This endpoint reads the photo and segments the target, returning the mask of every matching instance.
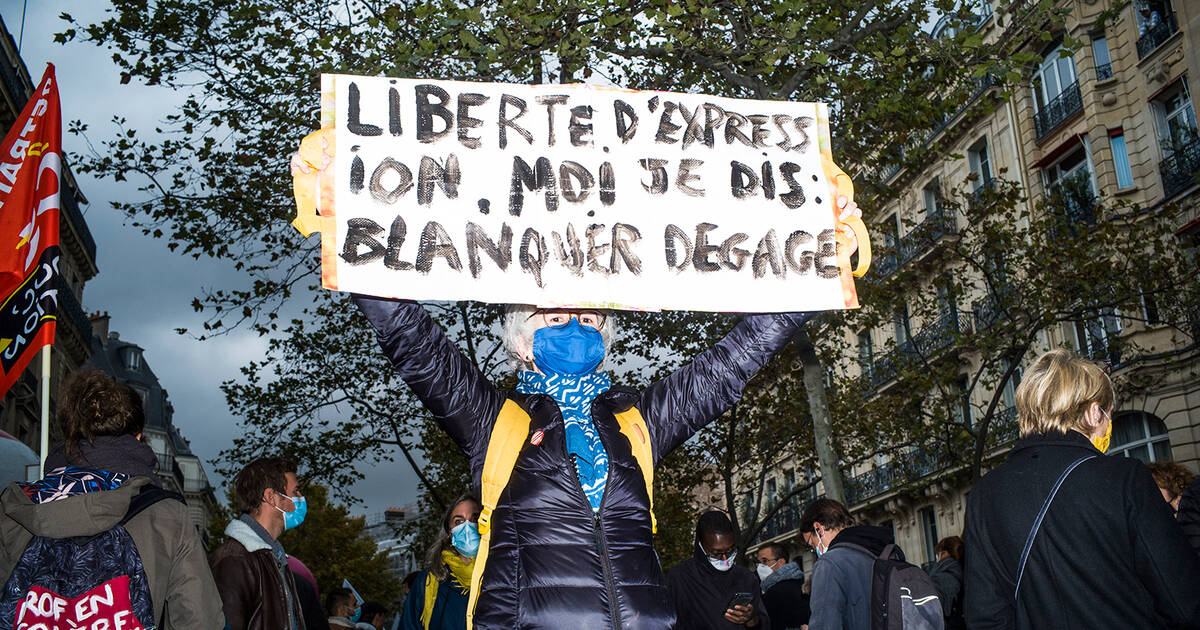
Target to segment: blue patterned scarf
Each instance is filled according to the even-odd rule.
[[[516,391],[525,394],[546,394],[553,398],[559,406],[563,416],[567,451],[574,459],[580,484],[594,512],[599,510],[608,475],[609,458],[591,418],[591,404],[595,397],[609,389],[611,385],[611,377],[606,373],[596,373],[574,376],[552,374],[544,375],[531,371],[521,371]]]

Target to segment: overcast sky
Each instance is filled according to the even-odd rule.
[[[176,255],[166,249],[166,242],[143,235],[110,206],[113,200],[134,201],[146,198],[136,190],[138,181],[119,183],[78,175],[80,189],[90,202],[82,206],[89,227],[96,241],[99,275],[84,285],[83,307],[86,312],[107,311],[111,316],[111,329],[145,349],[145,359],[168,391],[175,410],[174,422],[206,465],[212,484],[221,484],[210,463],[238,432],[237,420],[230,414],[218,385],[238,376],[238,368],[265,353],[265,340],[243,330],[201,342],[174,333],[177,327],[199,328],[202,321],[189,304],[204,288],[229,284],[235,273],[229,265]],[[68,121],[81,120],[89,125],[89,138],[95,147],[114,133],[113,116],[125,117],[135,129],[151,130],[183,99],[168,89],[119,84],[119,74],[108,53],[86,43],[54,44],[52,35],[64,28],[58,16],[65,11],[84,23],[104,19],[107,1],[35,0],[27,4],[21,53],[35,84],[49,62],[55,64],[63,115],[65,149],[73,154],[87,151],[85,140],[65,132]],[[368,477],[353,490],[366,503],[352,508],[354,513],[370,513],[408,503],[417,497],[417,480],[405,463],[396,463],[364,471]],[[0,15],[15,41],[20,37],[24,0],[0,0]],[[287,177],[286,156],[280,156],[280,177]],[[294,229],[282,222],[278,229]]]

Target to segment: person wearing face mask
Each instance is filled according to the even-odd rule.
[[[325,608],[328,614],[328,624],[331,630],[354,630],[361,615],[361,609],[352,591],[347,588],[339,587],[331,590],[326,597]]]
[[[818,555],[812,570],[812,581],[810,601],[811,613],[808,624],[810,630],[856,630],[870,628],[872,576],[875,558],[890,544],[894,542],[891,530],[883,527],[856,525],[846,506],[835,500],[822,498],[812,503],[801,516],[800,529],[804,540]]]
[[[968,497],[965,520],[966,553],[964,595],[967,627],[974,629],[1015,628],[1200,628],[1200,563],[1189,547],[1146,466],[1134,458],[1106,457],[1116,396],[1110,379],[1097,364],[1060,348],[1041,355],[1025,373],[1016,393],[1020,437],[1006,461],[977,481]]]
[[[809,595],[804,591],[805,572],[797,562],[791,562],[783,545],[776,543],[770,543],[759,549],[756,554],[757,564],[756,571],[761,582],[764,604],[774,627],[778,630],[798,629],[807,624],[810,616]]]
[[[287,555],[277,538],[286,530],[299,526],[304,520],[307,509],[306,501],[300,490],[295,464],[281,458],[260,458],[249,463],[236,476],[233,483],[234,497],[240,516],[229,523],[224,532],[228,539],[210,554],[210,563],[221,597],[228,627],[234,630],[305,630],[306,626],[292,571],[288,567]]]
[[[737,554],[734,529],[728,515],[720,511],[712,510],[701,515],[697,522],[694,556],[672,567],[667,576],[668,591],[678,619],[677,627],[681,630],[728,630],[744,628],[771,630],[771,621],[762,599],[759,580],[755,574],[736,564]]]
[[[510,630],[521,628],[671,627],[674,623],[662,569],[653,547],[651,497],[631,440],[636,440],[650,467],[738,401],[748,380],[792,339],[811,315],[806,313],[747,314],[721,341],[667,377],[640,391],[615,385],[603,369],[619,325],[612,312],[582,308],[540,308],[530,305],[511,305],[504,315],[504,347],[517,374],[516,392],[504,392],[494,387],[417,302],[356,295],[352,298],[374,328],[381,347],[406,382],[469,459],[474,484],[480,486],[498,416],[514,409],[529,417],[528,435],[516,446],[520,451],[497,505],[483,507],[490,542],[479,578],[478,599],[471,611],[474,627]],[[633,412],[645,422],[632,433],[622,431],[621,422]],[[842,221],[862,214],[854,203],[841,197]]]
[[[479,500],[467,493],[461,496],[452,504],[443,517],[441,534],[427,550],[426,561],[429,568],[418,573],[407,596],[401,616],[400,627],[404,630],[465,630],[470,580],[480,543],[478,524],[481,506]]]

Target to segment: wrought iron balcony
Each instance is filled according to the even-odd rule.
[[[1017,409],[1014,405],[995,412],[989,428],[989,441],[995,444],[1001,444],[1016,439],[1019,433],[1018,416]]]
[[[1104,81],[1113,78],[1113,72],[1111,63],[1096,65],[1096,81]]]
[[[881,466],[847,479],[845,486],[847,506],[853,506],[885,493],[940,470],[953,463],[934,448],[916,447],[905,453],[894,456],[892,460]]]
[[[1079,86],[1076,82],[1068,86],[1057,96],[1043,107],[1040,111],[1035,114],[1035,123],[1037,139],[1040,140],[1060,126],[1074,115],[1082,110],[1082,100]]]
[[[74,294],[72,288],[63,281],[57,292],[58,318],[59,323],[66,321],[76,328],[85,346],[90,347],[93,334],[93,330],[91,325]]]
[[[1137,49],[1139,60],[1145,57],[1154,51],[1175,33],[1178,29],[1176,18],[1173,13],[1168,13],[1156,25],[1142,33],[1137,42]]]
[[[932,323],[922,328],[904,347],[906,351],[915,355],[918,350],[921,356],[930,357],[948,346],[957,334],[970,334],[973,330],[973,323],[971,314],[956,312],[947,312]]]
[[[176,482],[179,488],[184,488],[184,476],[180,467],[177,461],[173,456],[166,454],[156,454],[156,463],[154,472],[161,476],[164,480],[173,478]]]
[[[1169,198],[1197,182],[1197,175],[1200,175],[1200,139],[1194,139],[1189,142],[1179,145],[1166,157],[1160,163],[1160,170],[1164,187],[1164,197]]]

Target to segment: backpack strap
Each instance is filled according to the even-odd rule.
[[[1067,467],[1057,479],[1037,515],[1025,542],[1019,562],[1014,590],[1014,600],[1019,602],[1019,589],[1027,561],[1041,524],[1052,502],[1061,486],[1074,469],[1084,462],[1098,456],[1095,455],[1087,455],[1075,461]]]
[[[618,422],[621,432],[630,442],[632,453],[643,475],[649,500],[652,533],[657,533],[657,524],[654,512],[653,487],[654,465],[651,445],[649,438],[647,425],[640,411],[635,407],[630,407],[628,410],[614,414]]]
[[[114,526],[123,526],[139,514],[159,501],[171,499],[187,505],[183,495],[154,485],[146,485],[135,495],[131,499],[125,515]],[[101,532],[90,536],[78,536],[69,538],[73,543],[80,546],[85,545],[105,532]]]
[[[481,579],[487,560],[490,541],[490,519],[500,497],[510,478],[524,442],[528,435],[531,418],[516,402],[506,399],[497,417],[490,436],[485,456],[481,478],[481,498],[482,506],[478,522],[478,527],[481,539],[478,553],[474,561],[467,610],[466,628],[473,628],[473,613],[481,587]]]

